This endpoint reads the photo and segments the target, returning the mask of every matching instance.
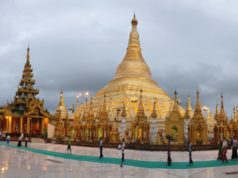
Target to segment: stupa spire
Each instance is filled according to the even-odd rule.
[[[188,96],[186,104],[185,118],[186,119],[191,119],[192,117],[192,109],[190,96]]]
[[[64,106],[65,107],[64,97],[63,90],[61,88],[60,95],[59,106]]]
[[[26,61],[27,59],[26,63],[29,64],[30,64],[30,52],[29,43],[27,49]]]
[[[56,114],[60,115],[59,116],[59,119],[63,119],[64,117],[64,120],[67,116],[67,109],[65,105],[64,98],[63,90],[61,88],[60,94],[59,101],[58,105],[56,109]]]
[[[139,36],[139,34],[137,30],[138,20],[137,20],[135,15],[134,15],[131,21],[132,28],[129,36],[129,40],[127,49],[126,54],[123,60],[119,66],[118,67],[114,79],[122,78],[127,77],[140,77],[151,80],[152,78],[150,70],[143,58],[141,51]]]
[[[106,95],[104,95],[104,99],[103,103],[102,108],[99,114],[99,118],[102,120],[107,120],[108,118],[108,113],[106,107]]]
[[[216,102],[216,109],[215,113],[218,114],[218,104]]]
[[[88,120],[90,120],[90,121],[94,119],[93,108],[93,99],[91,96],[90,102],[88,114]]]
[[[138,106],[138,110],[136,115],[136,119],[138,120],[142,120],[145,119],[145,114],[143,105],[142,96],[142,92],[143,92],[141,88],[140,93],[140,97]]]
[[[221,108],[225,109],[224,108],[224,98],[222,92],[221,94]]]
[[[141,53],[140,42],[139,38],[139,34],[137,30],[137,26],[138,22],[136,18],[135,13],[134,15],[131,22],[132,28],[131,32],[130,33],[128,46],[126,55],[124,59],[124,60],[129,59],[139,59],[144,60]]]
[[[222,92],[221,95],[221,100],[220,113],[220,120],[225,120],[226,115],[224,107],[224,100]]]
[[[236,115],[235,106],[233,109],[233,121],[237,120],[236,119]]]
[[[153,112],[152,110],[151,118],[157,118],[158,114],[157,116],[156,107],[156,99],[154,99]]]
[[[218,123],[219,119],[219,114],[218,111],[219,113],[218,108],[218,104],[216,102],[216,106],[214,118]]]
[[[194,115],[197,115],[195,116],[200,115],[201,117],[202,113],[201,105],[199,96],[200,92],[199,94],[199,89],[197,89],[196,98],[196,103],[194,113]]]
[[[196,109],[201,111],[200,97],[200,95],[199,97],[200,93],[198,89],[197,88],[196,99]]]
[[[76,111],[78,109],[79,105],[79,96],[77,94],[76,99]]]
[[[177,91],[175,89],[174,96],[174,101],[173,110],[178,110],[178,102],[177,95]]]

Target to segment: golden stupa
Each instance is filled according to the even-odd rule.
[[[132,121],[137,111],[140,92],[142,90],[143,99],[143,103],[145,110],[146,115],[150,116],[153,108],[153,104],[155,99],[157,100],[157,104],[156,109],[160,118],[165,119],[165,118],[170,110],[172,102],[171,98],[164,92],[152,78],[152,75],[149,67],[146,63],[142,55],[140,44],[139,35],[137,29],[138,22],[134,14],[134,16],[131,22],[132,28],[129,38],[129,42],[126,54],[124,58],[117,68],[114,78],[104,87],[96,93],[92,100],[93,109],[96,113],[100,112],[100,109],[104,100],[104,96],[106,96],[106,106],[108,110],[109,120],[111,120],[117,116],[122,110],[124,103],[130,120],[131,117]],[[79,110],[87,111],[89,107],[89,103],[86,103],[86,106],[82,104]]]

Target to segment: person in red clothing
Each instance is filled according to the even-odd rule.
[[[222,144],[222,154],[221,159],[223,163],[226,162],[228,162],[227,155],[226,156],[227,152],[227,148],[228,144],[227,146],[227,141],[224,137]]]

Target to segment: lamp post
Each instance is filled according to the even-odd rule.
[[[78,96],[84,99],[86,103],[85,105],[85,109],[87,109],[87,103],[89,94],[90,95],[88,91],[85,91],[87,92],[81,93],[80,92]]]
[[[88,96],[90,95],[89,92],[85,91],[87,92],[82,93],[78,93],[80,94],[76,97],[82,97],[86,102],[86,106],[87,104]]]
[[[77,95],[76,98],[76,111],[79,105],[79,95]]]

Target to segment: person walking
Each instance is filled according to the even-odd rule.
[[[125,160],[125,155],[124,150],[125,152],[125,148],[126,144],[125,146],[125,141],[123,138],[121,148],[122,157],[121,155],[121,162],[120,167],[123,167],[123,164]]]
[[[231,159],[233,160],[237,160],[237,140],[235,136],[234,136],[232,140],[232,145],[231,143],[232,149],[232,154]]]
[[[71,143],[71,138],[72,137],[68,136],[67,145],[67,153],[71,153],[70,154],[72,153],[71,147],[72,141]]]
[[[189,140],[188,145],[189,159],[189,165],[193,164],[192,155],[192,144]]]
[[[222,155],[222,142],[223,144],[222,139],[219,143],[218,148],[218,155],[217,160],[221,160],[222,158],[221,159]]]
[[[10,140],[10,135],[8,134],[6,138],[6,141],[9,146]]]
[[[168,143],[168,147],[167,158],[167,162],[168,166],[171,166],[172,162],[171,153],[171,136],[169,135],[167,135]]]
[[[224,137],[222,144],[222,154],[221,159],[224,164],[225,161],[228,162],[227,155],[226,156],[227,152],[227,148],[228,144],[227,146],[227,141]]]
[[[29,141],[28,137],[25,137],[25,147],[28,147],[28,141]]]
[[[100,137],[99,142],[100,154],[99,158],[102,158],[103,156],[103,142],[102,137]]]
[[[23,137],[19,136],[18,141],[18,145],[16,146],[21,147],[22,145],[22,138]]]

